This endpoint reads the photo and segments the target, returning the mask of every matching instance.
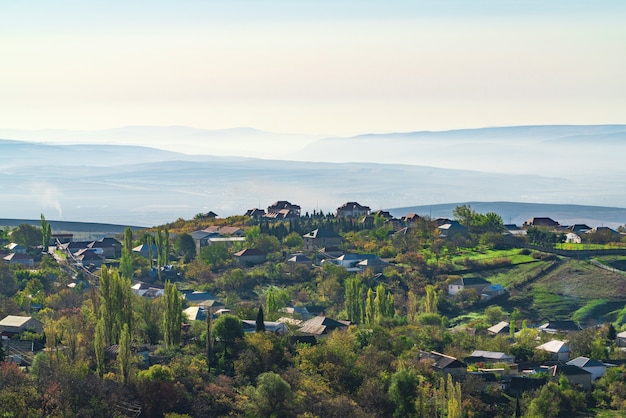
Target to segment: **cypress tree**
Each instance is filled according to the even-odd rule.
[[[264,332],[266,331],[264,321],[264,315],[262,306],[260,306],[257,314],[256,321],[256,332]]]

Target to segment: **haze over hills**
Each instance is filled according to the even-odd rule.
[[[12,131],[13,141],[0,141],[0,217],[38,219],[41,212],[49,219],[151,226],[211,210],[223,217],[244,212],[253,207],[264,208],[276,200],[289,200],[302,206],[303,213],[315,210],[332,211],[345,201],[358,201],[375,209],[424,207],[455,202],[511,202],[626,207],[626,197],[622,192],[625,167],[621,164],[626,151],[626,125],[603,125],[599,126],[553,126],[490,128],[440,132],[420,132],[401,134],[374,134],[348,138],[322,138],[273,134],[249,129],[218,131],[207,131],[182,127],[133,127],[116,130],[88,132],[52,131]],[[595,217],[591,208],[589,214],[577,214],[595,224],[625,224],[626,219]],[[505,221],[523,211],[519,209],[500,214]],[[545,213],[534,213],[529,216],[551,216]],[[0,137],[12,132],[0,130]]]

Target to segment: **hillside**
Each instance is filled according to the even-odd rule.
[[[584,261],[571,258],[562,258],[557,261],[538,261],[534,263],[514,266],[485,273],[483,277],[493,283],[500,283],[510,291],[510,298],[503,306],[512,309],[516,307],[527,313],[531,317],[541,320],[554,319],[570,319],[580,310],[584,310],[586,306],[594,307],[591,311],[581,313],[577,319],[586,321],[595,320],[602,322],[615,319],[604,316],[626,305],[626,273],[611,272]]]

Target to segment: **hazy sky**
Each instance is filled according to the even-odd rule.
[[[199,128],[216,129],[247,126],[270,131],[346,135],[368,132],[431,130],[527,124],[589,124],[626,123],[626,1],[537,0],[449,1],[282,0],[92,1],[0,1],[0,129],[101,129],[132,125],[186,125]]]

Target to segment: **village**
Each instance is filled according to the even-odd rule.
[[[221,411],[211,415],[277,412],[290,417],[314,407],[301,397],[308,378],[329,388],[326,396],[314,401],[320,417],[333,408],[363,416],[527,416],[551,402],[556,416],[598,408],[615,411],[626,405],[626,396],[615,395],[615,385],[626,388],[622,374],[626,360],[626,284],[626,250],[624,231],[582,224],[564,225],[548,217],[534,217],[520,225],[508,225],[495,213],[479,214],[466,205],[455,208],[455,219],[431,219],[411,212],[400,218],[355,202],[345,202],[332,213],[302,213],[299,205],[279,200],[265,209],[252,208],[243,215],[221,219],[213,211],[144,231],[131,231],[90,241],[76,240],[71,232],[52,232],[43,215],[40,225],[21,226],[4,232],[2,272],[2,360],[22,367],[25,373],[41,367],[42,357],[56,356],[56,364],[83,364],[83,373],[116,382],[121,388],[133,386],[133,395],[113,409],[121,416],[167,416],[172,411],[196,416],[193,408]],[[224,405],[213,395],[205,395],[205,405],[182,406],[181,401],[161,402],[156,415],[148,415],[141,373],[168,367],[167,383],[180,382],[188,394],[206,392],[209,383],[233,391]],[[556,289],[568,271],[592,269],[594,276],[619,288],[590,298]],[[259,377],[268,375],[289,383],[279,402],[258,411]],[[204,361],[204,384],[188,386],[168,368],[190,356]],[[130,310],[128,319],[107,319],[108,305]],[[394,392],[401,380],[411,389],[401,396]],[[367,371],[366,357],[384,356]],[[122,359],[123,344],[132,354],[126,366]],[[376,385],[376,395],[366,395],[365,384]],[[104,322],[105,335],[98,337],[98,321]],[[289,366],[303,376],[288,375]],[[219,375],[232,379],[217,384]],[[126,331],[130,340],[121,344]]]

